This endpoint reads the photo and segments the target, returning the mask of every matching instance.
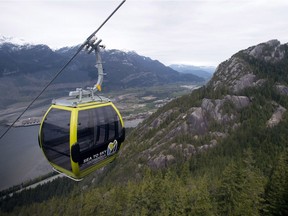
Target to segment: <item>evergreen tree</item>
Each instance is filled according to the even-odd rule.
[[[234,215],[235,210],[237,207],[239,200],[238,193],[240,190],[240,185],[239,183],[241,176],[239,176],[240,172],[239,174],[236,164],[232,161],[226,168],[223,173],[223,176],[220,188],[219,187],[218,198],[218,207],[220,215]]]
[[[238,163],[232,162],[228,165],[224,171],[222,180],[218,195],[218,207],[220,215],[260,215],[261,204],[262,198],[264,191],[265,179],[253,165],[252,153],[249,149],[244,155],[244,159],[242,163]]]
[[[267,205],[265,209],[265,214],[270,215],[288,215],[288,152],[287,150],[281,154],[274,168],[271,176],[268,183],[266,197]]]
[[[213,203],[210,194],[208,190],[208,184],[206,176],[198,180],[190,192],[190,197],[192,206],[191,207],[191,213],[189,213],[190,215],[201,216],[209,216],[216,215],[214,210],[213,207]]]
[[[242,186],[242,190],[239,194],[240,202],[236,211],[235,210],[236,215],[259,215],[262,208],[263,198],[264,193],[265,179],[258,169],[254,166],[255,163],[253,158],[251,149],[248,149],[248,150],[244,152],[243,167],[241,170],[243,179]]]

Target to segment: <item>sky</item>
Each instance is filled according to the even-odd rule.
[[[102,39],[107,49],[130,50],[159,61],[166,65],[175,64],[187,64],[199,66],[216,66],[229,58],[238,51],[276,38],[282,43],[288,43],[288,0],[282,0],[127,0],[122,6],[97,34],[97,37]],[[45,44],[54,49],[81,44],[91,33],[97,29],[119,4],[123,0],[36,0],[17,0],[0,0],[0,35],[19,38],[35,44]]]

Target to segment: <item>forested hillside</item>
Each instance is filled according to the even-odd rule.
[[[122,150],[116,161],[105,168],[94,173],[79,183],[59,179],[51,183],[32,190],[22,192],[1,201],[1,215],[226,215],[288,215],[288,116],[287,112],[288,106],[288,44],[281,45],[279,41],[273,40],[241,51],[219,65],[212,79],[207,85],[173,101],[164,106],[129,133]],[[64,185],[69,190],[59,194]],[[49,189],[50,193],[45,193]]]

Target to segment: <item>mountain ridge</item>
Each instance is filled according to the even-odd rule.
[[[27,100],[35,91],[35,86],[40,91],[42,87],[53,77],[76,52],[79,46],[70,47],[66,47],[56,50],[52,50],[46,45],[33,45],[29,44],[21,45],[13,44],[9,42],[0,44],[0,91],[5,92],[1,100],[1,106],[6,106],[11,104],[12,98],[17,98]],[[105,76],[102,88],[104,92],[119,90],[127,88],[142,87],[146,87],[174,83],[202,83],[205,79],[192,75],[181,74],[158,61],[145,56],[141,56],[132,51],[126,52],[113,49],[111,50],[105,50],[101,53],[103,62],[104,72],[108,75]],[[89,55],[83,50],[68,66],[53,84],[63,84],[63,90],[65,86],[75,83],[75,87],[82,87],[93,86],[97,80],[97,70],[95,67],[95,55]],[[50,97],[61,97],[61,91],[55,89],[53,92],[49,93]],[[13,86],[13,92],[8,90]],[[25,87],[25,92],[21,90]],[[68,91],[73,89],[65,89]]]

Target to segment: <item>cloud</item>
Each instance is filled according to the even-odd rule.
[[[278,39],[283,43],[287,42],[288,34],[287,30],[288,10],[288,1],[280,0],[269,1],[265,0],[237,0],[233,1],[223,0],[185,0],[172,0],[168,1],[162,0],[136,0],[127,0],[122,7],[101,30],[98,35],[109,48],[134,50],[139,53],[161,61],[166,64],[188,62],[195,64],[211,64],[216,65],[225,60],[238,51],[259,43],[272,39]],[[0,1],[1,17],[0,23],[2,35],[20,37],[38,43],[45,43],[53,48],[76,45],[83,42],[104,20],[118,5],[120,1],[85,1],[80,0],[68,1],[55,1]]]

